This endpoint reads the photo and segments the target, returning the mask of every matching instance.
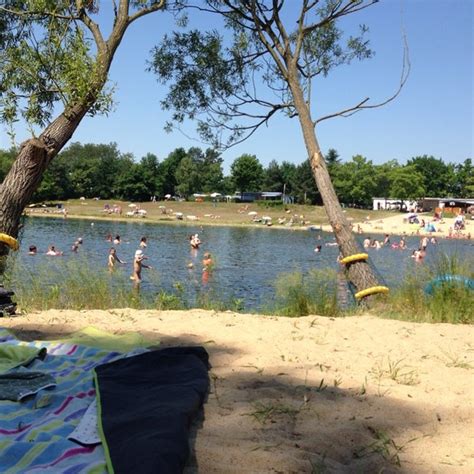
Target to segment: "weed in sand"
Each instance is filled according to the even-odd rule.
[[[467,369],[472,369],[474,368],[472,364],[470,362],[466,361],[466,356],[462,357],[462,356],[458,354],[454,354],[442,351],[441,351],[444,355],[447,358],[444,361],[447,367],[453,367]]]
[[[253,417],[256,421],[263,425],[268,421],[273,421],[275,417],[280,415],[284,415],[288,417],[293,421],[302,409],[296,409],[286,405],[280,404],[267,403],[257,402],[254,406],[255,410],[249,413],[245,413],[241,416],[249,416]]]
[[[384,358],[377,362],[371,370],[371,373],[376,380],[380,383],[382,378],[388,378],[394,381],[398,384],[405,385],[415,385],[419,383],[418,375],[416,370],[402,364],[403,359],[394,362],[388,356],[386,364]]]

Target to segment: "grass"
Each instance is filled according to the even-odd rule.
[[[312,270],[305,276],[300,272],[294,272],[284,273],[279,276],[274,284],[275,288],[275,302],[273,306],[265,309],[265,312],[283,316],[305,316],[311,314],[315,314],[327,316],[337,316],[342,313],[337,303],[336,273],[332,270]]]
[[[112,275],[105,269],[91,271],[88,261],[53,259],[37,267],[34,273],[26,265],[21,269],[14,259],[8,259],[4,282],[7,287],[14,288],[19,309],[26,311],[54,309],[107,309],[129,307],[138,309],[183,310],[193,307],[216,311],[230,310],[237,312],[244,310],[245,301],[231,296],[224,299],[212,289],[200,287],[194,301],[190,300],[183,285],[179,282],[175,282],[171,291],[160,290],[156,293],[134,290],[125,272],[117,272]],[[431,266],[418,266],[416,272],[408,275],[400,287],[378,302],[371,310],[373,315],[418,322],[474,324],[474,291],[456,282],[445,282],[434,286],[431,295],[425,292],[426,285],[441,275],[457,275],[474,279],[474,258],[462,262],[455,257],[442,256]],[[341,310],[337,300],[337,279],[335,270],[313,270],[305,275],[297,271],[280,274],[274,283],[275,293],[272,304],[260,309],[263,314],[297,317],[313,314],[331,317],[352,315],[353,310]],[[160,288],[158,272],[148,272],[147,279],[153,287]],[[324,344],[325,333],[312,336],[316,344]],[[396,363],[391,371],[395,373],[398,367]]]
[[[463,261],[455,256],[440,255],[436,261],[431,266],[419,266],[414,273],[408,274],[399,288],[391,291],[383,302],[376,305],[371,311],[375,315],[381,314],[389,318],[418,322],[439,323],[455,323],[470,324],[474,323],[474,291],[465,284],[455,281],[442,281],[432,285],[432,282],[445,275],[457,275],[463,278],[474,279],[474,257]],[[432,289],[431,294],[426,291]]]
[[[221,202],[215,205],[211,202],[162,201],[154,203],[150,202],[138,203],[142,209],[147,211],[146,221],[158,223],[168,222],[183,225],[186,221],[177,221],[174,212],[181,212],[185,216],[191,215],[199,217],[199,224],[226,225],[255,225],[264,226],[252,222],[252,216],[248,216],[248,212],[255,211],[261,214],[271,216],[274,227],[281,227],[285,225],[278,225],[278,218],[284,218],[288,221],[291,215],[304,216],[304,225],[299,224],[299,218],[295,227],[311,225],[329,224],[326,213],[322,206],[303,205],[295,204],[279,206],[267,206],[249,202],[247,209],[243,210],[247,204]],[[129,202],[110,200],[99,201],[88,199],[86,200],[71,200],[63,202],[68,211],[68,217],[75,217],[116,220],[123,219],[129,220],[134,218],[126,218],[125,213],[130,210],[128,206]],[[391,211],[376,211],[346,208],[345,212],[346,216],[355,222],[366,220],[367,215],[377,219],[395,215]],[[55,208],[38,208],[26,210],[30,215],[63,217],[61,213]],[[115,214],[107,214],[103,211],[105,203],[116,204],[122,207],[123,213],[122,217]],[[159,207],[164,205],[166,209]],[[194,220],[190,223],[195,225]]]
[[[296,409],[289,406],[277,403],[271,403],[257,402],[254,407],[256,409],[252,412],[243,414],[243,416],[250,416],[254,418],[257,422],[263,425],[267,423],[268,421],[273,422],[275,418],[283,415],[293,421],[295,420],[297,415],[300,413],[301,409]]]
[[[382,378],[388,378],[394,381],[398,384],[405,385],[415,385],[419,383],[418,374],[416,370],[403,364],[402,365],[403,359],[393,361],[388,357],[386,362],[384,358],[376,363],[370,372],[379,383]]]

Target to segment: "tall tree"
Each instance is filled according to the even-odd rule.
[[[237,190],[241,193],[249,191],[260,191],[263,182],[264,174],[263,167],[255,155],[244,154],[235,159],[231,166],[231,176]]]
[[[0,231],[17,237],[21,213],[41,181],[43,174],[51,161],[67,143],[86,114],[106,113],[110,110],[111,93],[105,89],[112,61],[128,27],[139,18],[164,8],[165,0],[122,0],[106,3],[112,9],[113,25],[108,38],[104,37],[101,26],[95,17],[99,10],[99,2],[92,0],[4,0],[0,6],[0,64],[0,116],[1,120],[13,123],[19,115],[30,123],[44,127],[40,135],[24,142],[10,170],[0,187]],[[0,255],[5,255],[9,249],[0,242]],[[62,110],[57,116],[53,117],[55,110]]]
[[[383,105],[370,103],[368,98],[347,109],[315,119],[312,105],[313,93],[312,80],[318,76],[325,76],[336,66],[349,63],[353,59],[369,58],[372,54],[364,37],[367,28],[362,27],[359,35],[350,37],[344,42],[343,34],[337,24],[338,20],[375,4],[378,0],[305,0],[286,2],[281,0],[207,0],[204,7],[202,2],[188,2],[192,7],[214,13],[224,18],[227,28],[234,33],[232,44],[227,48],[217,32],[203,33],[196,31],[172,34],[155,51],[153,66],[160,78],[171,83],[164,106],[175,110],[174,119],[181,122],[186,117],[195,118],[205,113],[205,118],[199,122],[199,129],[205,138],[212,139],[216,127],[230,131],[229,141],[233,143],[241,141],[263,125],[277,112],[284,111],[289,117],[298,117],[313,174],[338,243],[344,256],[359,253],[359,248],[337,198],[316,136],[315,126],[322,121],[336,116],[349,115],[363,109]],[[348,276],[359,291],[377,284],[377,278],[367,262],[359,261],[348,266]],[[403,74],[398,91],[384,103],[395,98],[407,77]],[[243,117],[254,121],[248,125],[239,123]],[[264,92],[257,84],[268,87]],[[263,107],[261,111],[256,110],[257,106]]]
[[[417,171],[423,178],[423,186],[427,197],[441,197],[449,195],[452,184],[453,172],[449,168],[448,164],[444,163],[441,158],[438,159],[432,156],[425,155],[412,158],[407,161],[407,166],[411,167]]]

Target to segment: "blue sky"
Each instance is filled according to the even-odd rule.
[[[396,89],[401,71],[403,44],[401,29],[405,29],[409,46],[411,73],[405,88],[397,99],[383,108],[361,112],[349,118],[337,118],[321,123],[317,130],[319,142],[324,154],[330,148],[336,149],[344,161],[359,153],[377,164],[396,159],[403,163],[411,157],[427,154],[458,164],[473,155],[473,77],[474,45],[473,2],[469,0],[383,0],[378,4],[347,19],[348,29],[362,22],[369,27],[369,38],[376,57],[334,70],[325,80],[314,82],[314,117],[345,108],[366,97],[381,101]],[[164,90],[151,73],[145,71],[150,50],[159,40],[163,33],[172,30],[172,19],[168,16],[158,13],[139,20],[132,25],[117,53],[110,76],[116,87],[116,109],[107,117],[85,118],[71,140],[86,143],[103,143],[116,142],[121,152],[131,152],[138,159],[150,152],[162,159],[177,147],[207,146],[176,131],[170,135],[162,129],[169,115],[159,109]],[[307,158],[298,121],[281,116],[272,120],[267,128],[261,128],[251,139],[223,153],[225,173],[235,158],[243,153],[254,153],[265,166],[272,160],[300,163]],[[215,18],[198,19],[197,23],[202,29],[216,27]],[[7,148],[11,145],[3,129],[0,133],[0,148]],[[27,138],[25,129],[21,125],[16,129],[18,143]],[[111,1],[101,2],[103,10],[110,7]]]

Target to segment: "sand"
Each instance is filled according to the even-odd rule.
[[[351,220],[355,232],[360,225],[363,235],[366,236],[385,234],[394,235],[404,235],[411,236],[418,235],[422,236],[426,235],[444,238],[448,236],[454,227],[454,218],[445,218],[440,222],[433,222],[437,232],[429,233],[425,232],[420,226],[420,224],[408,224],[407,219],[408,214],[404,213],[376,219],[376,214],[373,214],[366,219],[362,221]],[[452,233],[457,238],[468,238],[468,233],[474,240],[474,221],[467,216],[465,223],[465,229],[457,233]],[[428,214],[420,214],[419,219],[424,219],[426,223],[432,222],[432,216]],[[322,225],[323,230],[331,232],[332,230],[329,225]]]
[[[191,440],[193,452],[187,472],[216,473],[298,473],[341,472],[474,473],[473,408],[474,327],[470,326],[439,324],[418,324],[362,316],[336,319],[313,316],[294,319],[199,310],[158,312],[118,309],[107,311],[76,311],[54,310],[1,319],[0,324],[15,330],[17,335],[28,338],[51,338],[90,325],[113,332],[136,331],[151,339],[159,337],[162,345],[203,344],[209,352],[212,365],[210,373],[211,389],[203,411],[203,419],[195,425]]]

